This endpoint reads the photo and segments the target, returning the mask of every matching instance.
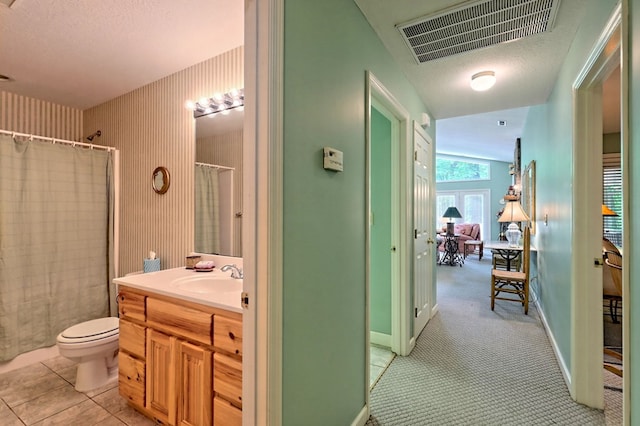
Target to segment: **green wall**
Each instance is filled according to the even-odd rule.
[[[298,0],[284,2],[284,158],[283,341],[282,413],[284,425],[349,425],[365,405],[366,368],[365,279],[366,274],[365,241],[367,223],[366,192],[365,102],[366,70],[371,70],[415,118],[428,111],[352,0]],[[326,145],[344,152],[344,171],[339,173],[322,170],[322,149]],[[433,138],[433,125],[429,130]]]
[[[371,247],[370,252],[370,331],[391,335],[391,255],[390,248],[392,244],[391,237],[391,190],[391,162],[391,121],[375,108],[371,108],[371,209],[373,221],[370,230]]]
[[[509,162],[494,161],[490,161],[491,179],[486,181],[448,182],[441,182],[436,184],[437,191],[481,190],[490,190],[490,236],[483,235],[482,239],[486,241],[498,239],[499,227],[497,220],[497,214],[504,206],[499,203],[506,193],[508,188],[512,183],[512,177],[509,173]]]
[[[562,66],[555,85],[547,103],[530,108],[522,138],[521,155],[522,166],[536,159],[536,234],[531,240],[537,248],[538,268],[538,300],[560,352],[563,361],[571,372],[571,281],[571,248],[573,239],[579,239],[586,234],[572,230],[572,189],[573,167],[572,128],[572,86],[616,4],[616,0],[585,0],[585,10],[578,32]],[[549,218],[548,225],[544,225],[543,218],[546,212]]]

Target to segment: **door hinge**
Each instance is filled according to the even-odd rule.
[[[414,229],[414,239],[417,239],[418,237],[418,230],[416,229]]]
[[[414,151],[414,161],[417,161],[418,159],[418,155],[417,151]]]
[[[241,295],[241,306],[246,309],[248,309],[249,305],[249,296],[247,292],[242,292]]]
[[[417,318],[418,314],[418,310],[417,307],[413,309],[415,309],[414,317]]]

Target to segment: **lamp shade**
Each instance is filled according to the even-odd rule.
[[[617,216],[617,213],[609,208],[609,207],[603,204],[602,205],[602,215],[605,216]]]
[[[517,201],[509,201],[506,205],[502,214],[498,220],[498,222],[514,222],[529,221],[530,219],[527,215],[523,210],[521,204]]]
[[[448,207],[444,214],[443,213],[443,217],[448,218],[460,218],[462,217],[460,213],[457,208],[452,206],[453,207]]]

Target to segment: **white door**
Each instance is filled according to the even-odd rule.
[[[434,226],[431,218],[432,206],[431,188],[432,162],[432,145],[428,136],[420,126],[414,124],[414,257],[414,302],[415,306],[414,331],[413,335],[417,337],[428,322],[431,310],[432,278],[432,269],[435,257],[434,251]]]

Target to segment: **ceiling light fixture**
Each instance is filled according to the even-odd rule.
[[[483,71],[475,74],[471,77],[471,88],[476,91],[485,91],[489,89],[496,83],[495,71]]]

